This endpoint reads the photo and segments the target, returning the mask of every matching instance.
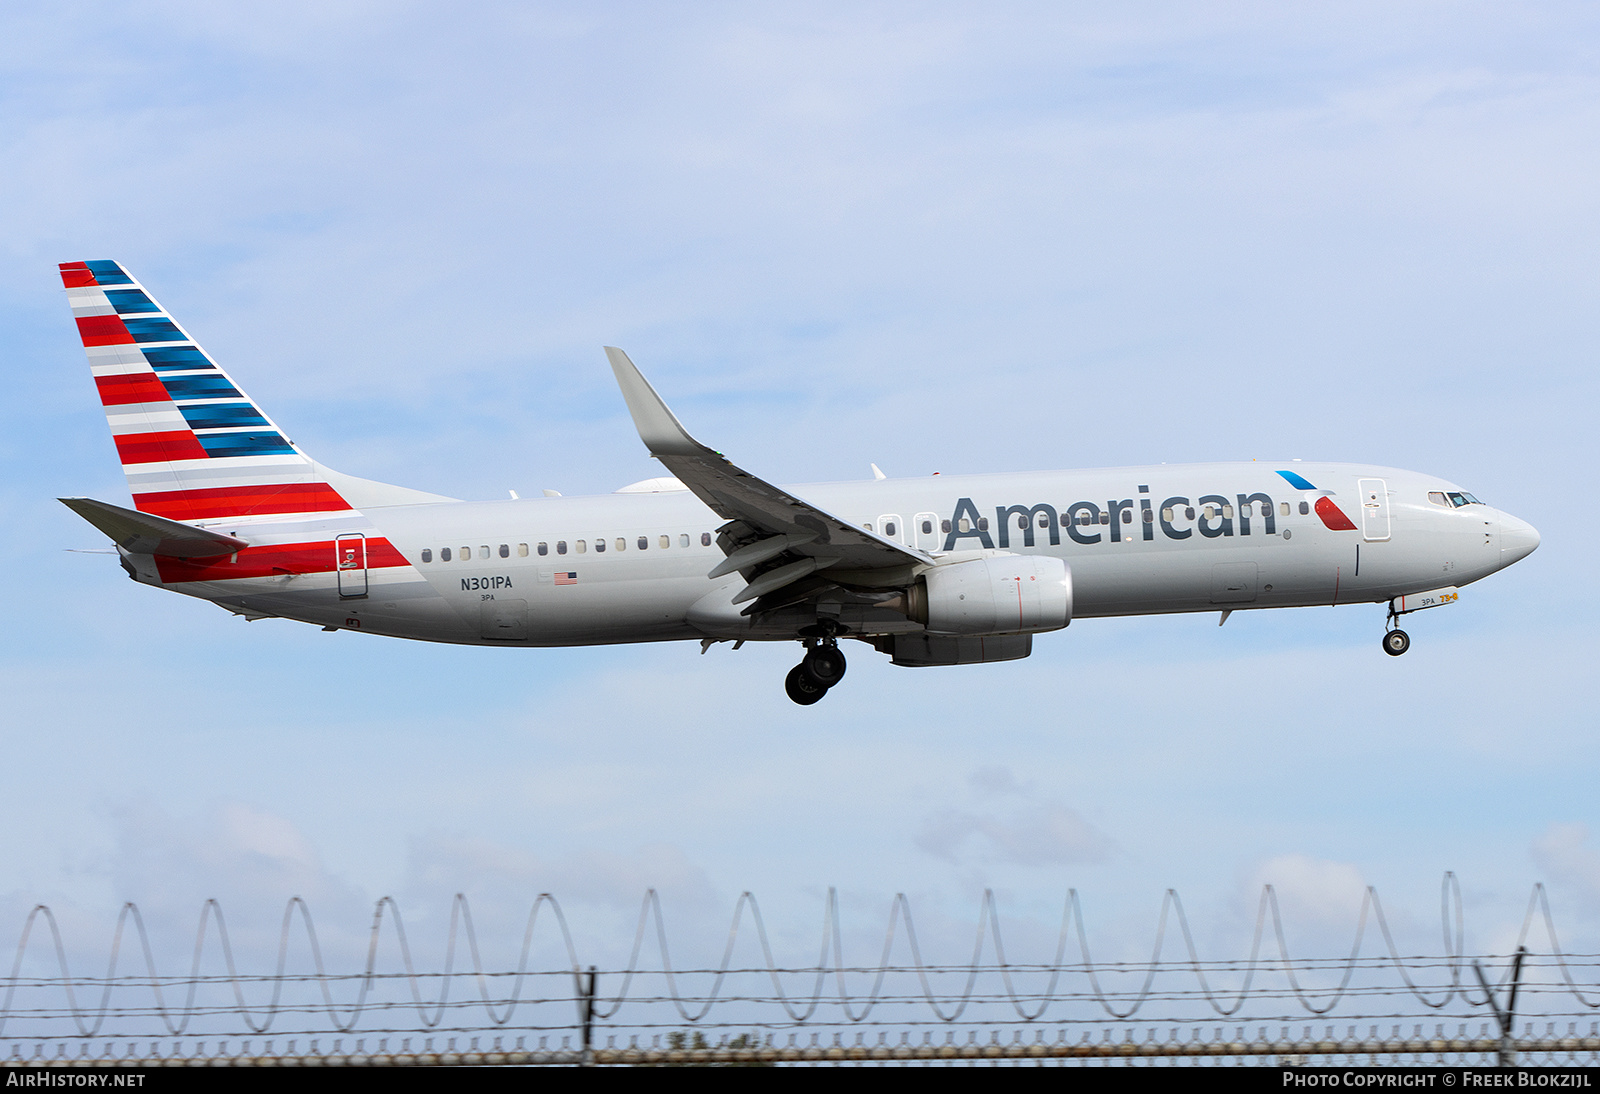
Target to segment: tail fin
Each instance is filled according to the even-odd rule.
[[[61,263],[60,271],[137,510],[182,522],[288,514],[334,515],[351,512],[356,504],[400,504],[437,497],[336,474],[310,460],[261,410],[145,290],[114,261]]]

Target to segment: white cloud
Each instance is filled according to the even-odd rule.
[[[1018,782],[1009,768],[988,766],[975,771],[969,780],[972,795],[981,805],[976,808],[945,808],[925,814],[916,838],[917,846],[931,855],[953,863],[1006,863],[1032,867],[1046,867],[1103,860],[1113,853],[1115,843],[1071,807],[1058,800],[1050,800],[1031,787]]]
[[[406,888],[417,893],[465,892],[481,902],[489,898],[524,905],[539,892],[551,892],[563,901],[634,911],[647,890],[654,889],[668,899],[706,910],[716,905],[716,894],[704,869],[688,859],[680,848],[664,843],[647,844],[630,851],[584,849],[546,858],[525,848],[498,843],[482,837],[432,836],[412,840]]]
[[[1534,860],[1549,884],[1563,891],[1562,895],[1577,895],[1579,907],[1593,909],[1600,904],[1600,852],[1590,846],[1590,831],[1587,824],[1579,822],[1557,823],[1550,825],[1533,843],[1531,851]]]
[[[1292,940],[1314,939],[1320,942],[1343,938],[1347,946],[1354,939],[1368,884],[1359,867],[1352,863],[1323,860],[1299,853],[1277,855],[1261,863],[1243,887],[1244,896],[1253,906],[1265,886],[1272,886],[1288,937]],[[1375,938],[1375,924],[1369,917],[1368,937]]]
[[[129,804],[113,811],[117,844],[108,864],[118,890],[153,912],[175,916],[197,914],[202,901],[213,897],[235,908],[260,909],[295,895],[328,909],[362,899],[352,885],[327,869],[312,841],[289,819],[259,807],[236,801],[219,802],[203,815],[175,816],[150,803]]]

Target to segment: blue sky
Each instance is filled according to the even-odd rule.
[[[1178,886],[1218,958],[1243,949],[1260,884],[1275,882],[1313,949],[1346,946],[1362,885],[1375,883],[1419,950],[1436,948],[1439,876],[1460,874],[1474,946],[1509,945],[1533,881],[1547,881],[1569,943],[1600,932],[1592,666],[1600,652],[1585,592],[1596,507],[1569,494],[1595,457],[1600,19],[1588,5],[1351,4],[1308,12],[1271,5],[834,5],[275,5],[273,10],[153,3],[0,14],[0,311],[14,396],[4,402],[6,624],[0,646],[8,772],[0,809],[0,936],[42,899],[92,948],[123,899],[139,899],[179,953],[205,896],[220,896],[238,930],[273,933],[283,899],[300,893],[353,945],[377,896],[394,893],[418,924],[439,923],[458,888],[508,933],[541,889],[569,901],[599,960],[626,945],[641,892],[656,885],[685,947],[715,936],[747,888],[806,956],[830,884],[866,938],[902,889],[926,909],[930,937],[965,938],[983,887],[995,887],[1020,939],[1051,937],[1066,888],[1076,886],[1108,948],[1144,949],[1165,887]],[[1441,474],[1540,528],[1540,552],[1415,622],[1406,658],[1382,656],[1378,607],[1075,623],[1020,664],[909,672],[860,653],[841,692],[803,711],[780,692],[793,649],[674,646],[529,652],[432,647],[239,618],[128,582],[87,528],[55,496],[127,497],[54,271],[57,261],[122,261],[311,453],[346,472],[462,497],[601,492],[659,473],[638,444],[599,347],[624,345],[695,433],[754,471],[784,483],[949,472],[1292,457],[1381,463]]]

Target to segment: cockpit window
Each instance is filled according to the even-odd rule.
[[[1453,492],[1448,492],[1447,496],[1452,506],[1458,507],[1470,504],[1483,504],[1479,499],[1468,493],[1451,491]]]

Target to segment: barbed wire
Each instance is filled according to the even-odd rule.
[[[1441,1011],[1452,1003],[1481,1008],[1488,999],[1468,974],[1463,903],[1458,879],[1446,872],[1441,883],[1441,957],[1403,957],[1375,888],[1366,886],[1347,957],[1298,959],[1290,952],[1277,891],[1262,886],[1247,958],[1228,962],[1202,958],[1181,898],[1173,888],[1164,891],[1149,962],[1096,962],[1077,889],[1068,890],[1051,962],[1019,965],[1007,955],[997,899],[991,889],[982,895],[970,961],[963,966],[927,962],[907,896],[895,894],[876,965],[847,964],[838,893],[828,890],[816,965],[798,968],[779,965],[758,901],[747,891],[735,903],[720,961],[714,968],[680,969],[673,965],[661,900],[653,888],[643,896],[627,967],[604,974],[617,989],[586,999],[583,962],[564,912],[553,894],[539,893],[529,910],[516,969],[495,972],[485,968],[468,898],[457,892],[451,902],[442,972],[419,972],[398,903],[387,895],[375,903],[361,972],[329,973],[310,907],[298,896],[287,901],[279,928],[275,971],[270,975],[241,976],[221,906],[214,898],[203,903],[187,976],[161,976],[142,914],[132,901],[119,909],[104,978],[73,976],[59,923],[48,905],[34,905],[23,924],[0,1010],[0,1038],[11,1020],[42,1017],[45,1010],[16,1007],[18,990],[62,988],[68,1015],[82,1038],[98,1036],[110,1017],[157,1017],[169,1036],[183,1036],[196,1019],[231,1014],[252,1034],[264,1034],[289,1015],[324,1016],[334,1032],[353,1033],[364,1017],[412,1009],[419,1030],[433,1031],[468,1008],[483,1007],[487,1027],[508,1028],[520,1005],[572,1005],[575,1023],[588,1002],[594,1020],[611,1021],[627,1005],[670,1005],[682,1023],[702,1023],[718,1003],[776,1004],[792,1025],[812,1022],[825,1002],[838,1005],[846,1023],[868,1023],[880,1007],[922,1006],[936,1023],[959,1023],[974,1005],[1007,1007],[1025,1024],[1044,1020],[1054,1005],[1090,1003],[1111,1020],[1130,1020],[1153,1001],[1203,1004],[1215,1017],[1232,1018],[1251,1000],[1290,1000],[1308,1015],[1325,1016],[1347,998],[1406,995],[1426,1010]],[[1562,992],[1583,1008],[1600,1009],[1600,987],[1576,979],[1572,963],[1585,957],[1562,952],[1544,885],[1534,885],[1518,937],[1519,947],[1542,925],[1550,963],[1559,971]],[[37,924],[47,928],[58,977],[20,976]],[[541,914],[548,912],[566,964],[541,970],[531,965]],[[288,975],[288,962],[297,922],[308,944],[313,973]],[[772,995],[725,994],[727,979],[736,975],[765,976]],[[753,930],[764,963],[753,967],[734,966],[739,940]],[[379,953],[387,930],[394,935],[403,972],[379,972]],[[1376,989],[1355,983],[1357,972],[1397,971],[1402,987]],[[111,1006],[117,988],[149,988],[148,1006]],[[1194,986],[1181,992],[1155,990],[1159,974],[1189,973]],[[214,934],[226,974],[202,977],[200,970]],[[131,931],[145,976],[118,972]],[[285,1002],[287,985],[314,983],[319,1002]],[[231,994],[232,1005],[202,1005],[197,993],[221,985]],[[1135,991],[1109,990],[1105,975],[1143,975]],[[402,982],[410,1003],[374,998],[377,987]],[[693,974],[712,979],[705,992],[682,991],[679,978]],[[476,986],[476,998],[451,999],[452,984],[463,976]],[[1022,991],[1016,978],[1022,974],[1046,974],[1043,991]],[[916,991],[888,991],[889,977],[909,973],[915,977]],[[571,990],[524,994],[532,980],[571,984]],[[1336,986],[1318,990],[1305,986],[1311,972],[1336,974]],[[246,986],[271,985],[267,1002],[253,1006],[246,1000]],[[1182,943],[1183,957],[1171,962],[1163,957],[1174,926]],[[636,980],[662,976],[665,993],[635,992]],[[1283,972],[1288,989],[1262,987],[1258,979],[1267,972]],[[1361,956],[1373,927],[1382,941],[1378,957]],[[870,977],[870,990],[852,993],[846,980],[851,975]],[[980,977],[997,973],[1002,990],[979,992]],[[1089,991],[1065,990],[1068,975],[1084,975]],[[964,980],[959,991],[940,991],[936,979]],[[805,990],[785,990],[784,976],[810,981]],[[646,943],[653,936],[659,963],[645,964]],[[1223,975],[1241,978],[1235,990],[1216,985]],[[902,936],[910,961],[892,961]],[[439,981],[437,996],[424,994],[429,979]]]

